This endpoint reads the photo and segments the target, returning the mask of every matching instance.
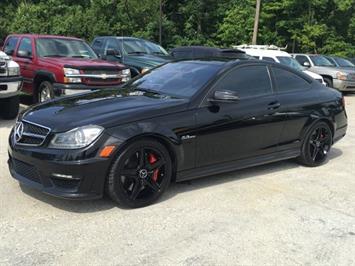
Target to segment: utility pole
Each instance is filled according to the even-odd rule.
[[[160,15],[159,30],[159,42],[161,46],[162,44],[162,25],[163,13],[162,0],[160,0]]]
[[[257,43],[258,30],[259,26],[260,12],[261,4],[261,0],[256,0],[256,11],[255,15],[254,30],[253,34],[252,45],[256,45]]]

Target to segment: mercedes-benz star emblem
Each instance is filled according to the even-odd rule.
[[[148,174],[148,171],[145,169],[141,169],[139,172],[139,176],[142,180],[143,179],[147,178]]]
[[[15,127],[15,131],[14,134],[16,142],[19,142],[21,140],[24,130],[24,126],[22,122],[18,122]]]

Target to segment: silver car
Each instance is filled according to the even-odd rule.
[[[327,84],[327,86],[332,87],[344,92],[351,91],[355,91],[355,70],[351,68],[338,68],[331,62],[323,56],[321,55],[297,54],[292,54],[293,57],[303,66],[308,68],[308,70],[318,74],[322,76]]]

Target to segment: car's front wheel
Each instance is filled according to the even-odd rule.
[[[131,208],[137,208],[149,205],[156,201],[163,193],[170,184],[172,173],[172,162],[168,151],[162,144],[154,140],[140,140],[127,146],[120,154],[114,162],[109,173],[106,189],[111,199],[120,205]]]
[[[35,101],[39,103],[45,102],[50,100],[53,99],[54,99],[54,90],[53,85],[51,82],[47,81],[44,81],[39,84]]]
[[[303,142],[301,153],[301,155],[299,158],[300,163],[310,167],[315,167],[323,164],[326,160],[331,147],[333,138],[331,129],[327,123],[323,122],[318,122],[309,130]]]

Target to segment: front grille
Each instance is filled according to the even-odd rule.
[[[21,176],[35,182],[40,182],[40,177],[38,172],[36,168],[35,167],[28,164],[15,159],[12,159],[11,161],[11,165],[14,172],[15,172]]]
[[[46,127],[39,125],[23,120],[22,122],[17,123],[15,128],[14,133],[15,142],[18,144],[34,146],[39,146],[43,144],[46,139],[46,138],[50,132],[50,129]],[[18,128],[22,125],[21,124],[22,123],[23,127],[23,131]],[[21,132],[18,131],[22,131],[21,135]]]
[[[89,77],[85,77],[87,78],[83,78],[83,82],[87,84],[88,85],[110,85],[119,84],[122,82],[121,78],[105,78]],[[83,70],[83,74],[94,75],[115,75],[119,74],[119,70],[115,69],[110,69],[112,70]]]

